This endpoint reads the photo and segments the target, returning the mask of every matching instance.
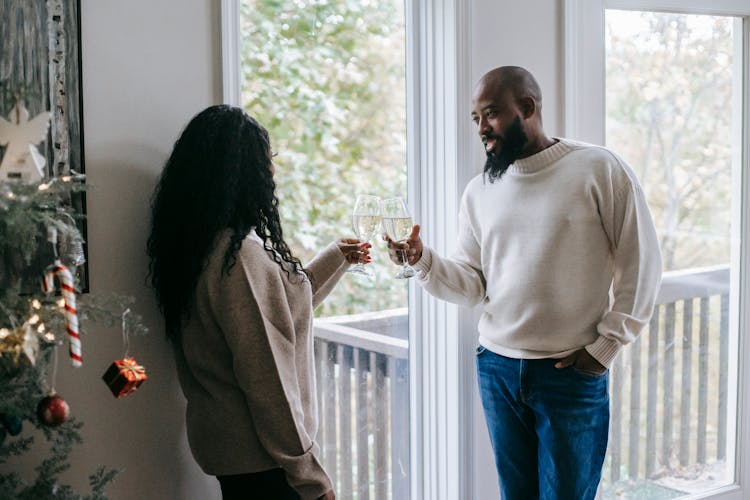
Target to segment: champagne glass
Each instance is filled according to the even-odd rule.
[[[370,195],[363,194],[358,195],[352,213],[352,223],[353,229],[358,238],[363,242],[368,242],[378,231],[381,221],[381,215],[380,198]],[[347,271],[353,273],[372,279],[374,279],[374,273],[367,268],[362,263],[358,263]]]
[[[385,231],[391,239],[396,242],[403,242],[409,237],[413,228],[412,218],[403,199],[399,197],[395,197],[386,199],[382,201],[383,226]],[[415,276],[416,270],[408,264],[408,259],[405,252],[401,252],[403,265],[400,271],[395,277],[398,279],[407,279]]]

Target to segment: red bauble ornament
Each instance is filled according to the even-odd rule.
[[[37,407],[37,415],[40,421],[44,424],[51,427],[55,427],[63,423],[68,419],[70,411],[69,406],[66,401],[56,394],[52,393],[40,401]]]

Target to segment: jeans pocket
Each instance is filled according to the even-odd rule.
[[[477,357],[483,354],[486,350],[486,349],[484,346],[480,345],[476,347],[476,355]]]
[[[605,377],[608,372],[608,370],[603,371],[605,372],[600,373],[596,373],[584,371],[579,369],[574,366],[572,366],[573,371],[583,377],[594,379],[600,379],[604,377]]]

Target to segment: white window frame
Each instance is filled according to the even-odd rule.
[[[420,222],[431,247],[444,256],[453,252],[457,230],[458,201],[472,173],[470,168],[472,128],[466,110],[471,98],[471,70],[470,48],[471,0],[405,0],[407,43],[407,134],[408,196],[415,220]],[[412,280],[409,286],[410,390],[410,432],[411,500],[449,500],[474,498],[473,485],[473,353],[476,337],[473,313],[431,297]],[[239,0],[221,0],[221,21],[223,100],[226,104],[241,105],[240,76],[240,19]]]
[[[734,435],[735,466],[735,484],[689,498],[736,499],[750,498],[750,368],[747,364],[750,360],[750,3],[746,0],[565,0],[565,135],[571,138],[603,145],[605,140],[605,81],[604,14],[606,9],[676,12],[690,14],[738,16],[743,19],[736,24],[741,33],[742,60],[736,62],[741,68],[735,99],[742,93],[744,100],[742,109],[737,110],[733,120],[740,125],[736,143],[741,144],[733,153],[741,169],[740,182],[733,191],[733,201],[741,204],[741,219],[731,239],[738,244],[733,250],[732,269],[739,269],[739,273],[735,273],[731,284],[732,306],[740,314],[731,319],[731,330],[740,334],[730,346],[730,358],[729,373],[737,373],[737,380],[731,381],[728,393],[737,396],[729,401],[728,416],[735,415],[735,422],[729,421],[728,429],[734,427],[734,433],[727,431],[730,438]]]

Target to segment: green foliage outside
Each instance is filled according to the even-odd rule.
[[[633,166],[642,182],[659,231],[665,271],[726,264],[730,262],[730,234],[732,187],[732,136],[733,90],[732,56],[733,52],[733,18],[644,12],[607,11],[607,28],[610,42],[607,47],[607,144],[611,146]]]
[[[303,261],[336,236],[351,234],[349,217],[355,194],[404,195],[406,188],[403,6],[398,2],[245,0],[242,5],[243,106],[269,129],[277,156],[277,176],[286,236]],[[609,19],[625,19],[629,27],[622,29],[622,21],[610,21],[611,42],[607,48],[607,142],[634,167],[644,187],[657,224],[666,270],[725,264],[730,258],[732,110],[732,18],[610,11]],[[370,288],[348,276],[319,314],[343,314],[405,306],[406,288],[391,278],[395,270],[388,261],[381,241],[373,250],[377,284]]]
[[[731,242],[733,196],[732,148],[733,112],[737,112],[733,63],[733,18],[724,17],[607,10],[606,89],[607,143],[634,168],[643,186],[656,223],[666,271],[730,264]],[[664,351],[650,352],[653,335],[664,335],[668,315],[662,316],[656,332],[643,333],[641,343],[630,347],[622,361],[622,408],[620,428],[612,430],[621,438],[617,471],[608,459],[603,475],[603,499],[670,499],[714,488],[731,478],[726,462],[719,459],[718,411],[720,399],[728,396],[719,392],[719,372],[727,369],[720,362],[720,336],[729,334],[721,325],[722,312],[717,302],[707,314],[708,345],[699,345],[696,331],[704,317],[684,303],[677,306],[672,330],[679,333],[676,341],[659,340]],[[642,402],[646,399],[641,384],[649,370],[658,370],[658,398],[665,398],[665,357],[670,350],[675,357],[673,397],[657,401],[657,422],[661,423],[669,407],[673,436],[659,435],[659,454],[655,459],[656,470],[647,472],[642,448],[637,452],[639,469],[631,470],[631,445],[643,446],[647,430],[647,415],[642,406],[630,406],[631,391],[640,390]],[[684,395],[692,396],[688,429],[692,440],[704,431],[707,447],[704,463],[691,452],[685,465],[678,458]],[[708,425],[705,431],[698,429],[698,389],[703,382],[707,385]],[[662,439],[671,439],[670,459],[662,457]],[[630,363],[635,351],[641,354],[638,366]],[[691,376],[684,373],[683,363],[692,363]],[[706,375],[699,374],[700,362],[708,364]],[[630,432],[639,432],[634,442]],[[620,478],[612,483],[612,472]],[[630,373],[640,365],[640,372]]]
[[[285,237],[296,255],[305,263],[319,250],[336,238],[354,235],[351,225],[351,212],[357,194],[366,193],[385,197],[406,195],[405,39],[402,2],[349,0],[335,1],[304,1],[246,0],[241,3],[242,102],[245,110],[268,129],[276,159],[276,178]],[[377,277],[374,284],[368,284],[348,274],[316,314],[322,316],[348,314],[403,307],[407,304],[407,284],[393,278],[398,269],[388,259],[384,243],[377,236],[371,251],[374,260],[371,266]]]

